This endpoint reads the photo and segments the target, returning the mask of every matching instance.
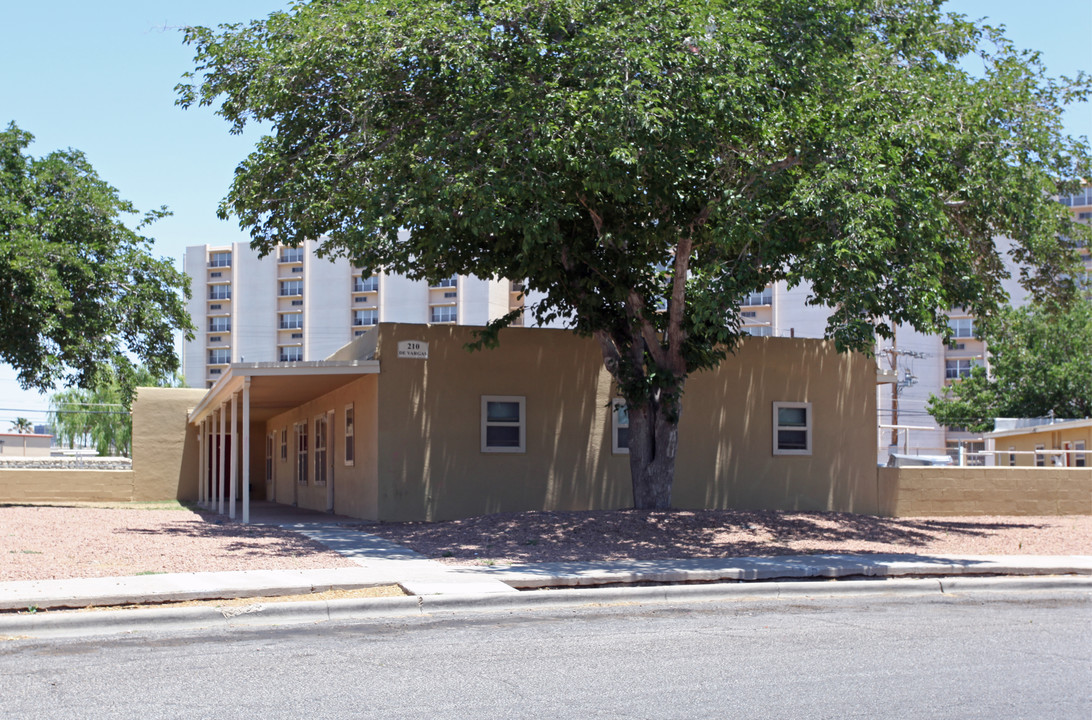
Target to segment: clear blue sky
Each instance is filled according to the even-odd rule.
[[[84,151],[101,176],[143,211],[166,204],[175,215],[152,226],[157,254],[173,258],[180,267],[184,246],[203,243],[226,243],[247,239],[234,223],[218,221],[214,211],[228,188],[233,170],[257,138],[256,134],[230,136],[227,124],[205,109],[184,111],[176,107],[174,87],[192,64],[192,49],[182,45],[179,27],[247,21],[290,6],[275,0],[108,0],[98,3],[46,0],[36,3],[6,3],[3,15],[4,39],[0,46],[0,123],[14,122],[37,137],[29,152],[37,156],[68,146]],[[1080,0],[950,0],[949,9],[1006,26],[1008,36],[1020,47],[1039,50],[1052,75],[1073,75],[1080,69],[1092,72],[1092,1]],[[10,367],[0,366],[0,432],[6,432],[10,421],[20,414],[41,423],[48,398],[19,390]],[[1087,105],[1069,113],[1066,124],[1072,134],[1092,136],[1092,109]]]

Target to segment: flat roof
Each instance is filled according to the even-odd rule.
[[[1064,430],[1079,428],[1088,426],[1092,426],[1092,418],[1083,418],[1085,419],[1066,420],[1062,420],[1003,430],[996,430],[988,433],[984,433],[984,437],[995,438],[1014,436]]]

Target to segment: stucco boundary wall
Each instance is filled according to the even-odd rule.
[[[133,500],[136,474],[132,471],[118,471],[83,469],[6,469],[0,469],[0,502],[9,503],[32,502],[128,502]]]
[[[188,413],[204,395],[205,390],[182,388],[139,388],[132,407],[133,423],[133,469],[128,471],[80,469],[43,470],[35,469],[0,469],[0,502],[114,502],[180,500],[195,500],[197,493],[198,458],[196,430],[188,426]]]
[[[895,517],[932,516],[1020,515],[1092,515],[1092,469],[1082,468],[960,467],[914,467],[890,468],[880,467],[877,479],[880,514]]]

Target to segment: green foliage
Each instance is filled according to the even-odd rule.
[[[99,375],[109,370],[129,386],[134,367],[132,356],[158,374],[174,372],[179,365],[174,349],[175,329],[193,329],[182,297],[189,293],[185,277],[169,260],[151,256],[151,240],[126,226],[121,217],[135,213],[135,208],[97,175],[82,153],[69,149],[36,159],[24,153],[33,137],[12,124],[0,132],[0,360],[16,367],[21,386],[47,390],[59,383],[92,386]],[[167,213],[162,209],[146,214],[136,230]]]
[[[181,387],[183,383],[178,375],[157,376],[145,367],[137,366],[124,385],[119,376],[111,374],[102,375],[92,388],[71,388],[51,395],[49,421],[59,442],[69,447],[93,445],[100,456],[114,455],[131,456],[132,426],[130,411],[133,387]]]
[[[963,426],[975,432],[992,430],[994,417],[1027,418],[1053,416],[1060,418],[1083,418],[1092,416],[1092,302],[1082,299],[1067,307],[1044,305],[1005,310],[980,326],[980,336],[985,340],[989,361],[989,373],[982,367],[974,368],[970,376],[954,383],[942,397],[931,396],[927,410],[940,425]]]
[[[11,423],[10,431],[21,434],[28,434],[33,432],[33,426],[31,422],[28,418],[21,417],[17,417],[16,420]]]
[[[941,3],[918,0],[622,0],[315,0],[246,25],[185,29],[185,41],[196,46],[196,71],[178,88],[180,105],[214,105],[235,131],[256,120],[272,128],[238,169],[220,214],[238,216],[261,252],[322,236],[324,253],[348,257],[367,272],[378,268],[435,280],[455,273],[523,279],[546,299],[530,310],[540,320],[570,318],[576,332],[595,336],[631,411],[630,458],[635,477],[659,457],[671,468],[680,398],[687,374],[715,365],[742,340],[740,299],[772,282],[810,283],[813,301],[834,307],[828,330],[842,349],[868,350],[898,322],[926,331],[943,329],[943,309],[959,305],[985,316],[1000,304],[1004,264],[992,237],[1008,235],[1036,295],[1067,294],[1073,251],[1057,237],[1088,237],[1051,196],[1074,189],[1091,168],[1087,144],[1062,136],[1060,108],[1088,97],[1089,81],[1051,81],[1034,55],[1019,52],[993,31],[938,11]],[[959,61],[986,39],[981,80],[961,71]]]

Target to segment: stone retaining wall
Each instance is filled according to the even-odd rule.
[[[132,469],[132,460],[124,457],[75,457],[58,456],[48,457],[4,458],[0,459],[0,470],[10,469],[59,470],[119,470],[126,471]]]

